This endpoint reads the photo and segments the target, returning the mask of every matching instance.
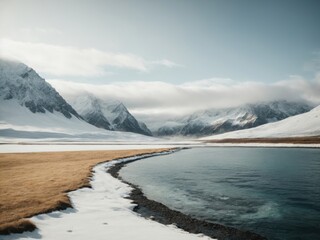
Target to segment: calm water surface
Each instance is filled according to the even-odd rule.
[[[272,240],[293,239],[320,239],[320,149],[276,148],[195,148],[177,152],[169,155],[154,157],[129,164],[120,171],[120,175],[126,180],[140,186],[148,197],[164,204],[171,208],[201,219],[256,232]]]

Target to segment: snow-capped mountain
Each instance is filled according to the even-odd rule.
[[[6,60],[0,59],[0,139],[6,141],[9,139],[46,139],[86,141],[153,141],[150,137],[143,136],[139,134],[110,131],[96,127],[86,122],[82,118],[71,105],[69,105],[61,95],[32,69],[24,64]]]
[[[308,112],[293,116],[287,118],[280,121],[266,124],[253,128],[226,133],[202,138],[202,140],[224,139],[229,138],[270,138],[293,137],[320,136],[320,105]]]
[[[142,134],[150,136],[152,135],[151,131],[147,127],[145,123],[137,121],[135,118],[121,102],[117,101],[111,101],[107,102],[100,99],[94,96],[89,94],[85,94],[69,100],[71,104],[82,117],[89,123],[97,127],[106,129],[111,130],[131,132]]]
[[[2,100],[7,100],[14,99],[22,106],[26,106],[32,113],[44,113],[47,111],[51,113],[54,111],[62,113],[67,118],[74,116],[78,118],[80,117],[76,111],[65,101],[55,89],[42,78],[31,68],[21,63],[0,59],[0,96]]]
[[[250,128],[272,122],[275,122],[286,118],[292,116],[309,111],[312,107],[305,103],[281,101],[274,101],[274,102],[254,104],[249,104],[235,108],[221,109],[214,109],[198,112],[183,118],[169,121],[155,131],[155,135],[162,136],[170,136],[174,135],[187,136],[205,136],[238,130]]]

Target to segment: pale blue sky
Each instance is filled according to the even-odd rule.
[[[5,40],[2,44],[2,52],[6,55],[14,54],[28,63],[34,63],[34,68],[39,70],[44,77],[95,83],[104,83],[122,81],[161,81],[177,84],[197,80],[215,78],[226,78],[238,81],[254,81],[270,83],[288,79],[290,75],[298,75],[311,79],[319,69],[320,49],[320,1],[302,0],[263,1],[259,0],[227,0],[216,1],[196,0],[192,1],[172,0],[152,1],[148,0],[124,1],[72,1],[0,0],[0,38]],[[38,62],[37,54],[33,59],[29,51],[38,51],[41,56],[47,56],[48,61]],[[69,55],[54,54],[58,46],[63,53],[65,47],[71,51]],[[92,62],[87,70],[82,59]],[[59,67],[51,64],[62,61]],[[91,60],[98,55],[100,60]],[[82,73],[77,75],[77,67]],[[62,67],[69,67],[68,72]],[[72,59],[77,60],[74,65]],[[50,66],[42,62],[47,62]]]

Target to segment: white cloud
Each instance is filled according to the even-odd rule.
[[[50,80],[49,82],[67,99],[71,99],[75,96],[87,92],[93,94],[103,99],[116,99],[122,101],[130,110],[134,114],[138,117],[148,122],[148,119],[164,119],[192,113],[201,110],[212,108],[217,108],[234,107],[242,104],[263,101],[281,100],[298,101],[302,100],[306,101],[310,101],[316,104],[320,104],[320,77],[310,81],[295,77],[288,80],[272,84],[251,82],[238,82],[227,79],[216,79],[204,80],[177,85],[161,82],[135,82],[113,83],[98,86],[90,84],[75,83],[58,80]]]
[[[140,57],[132,54],[122,53],[113,53],[101,51],[93,48],[88,48],[82,49],[73,47],[52,45],[43,43],[23,42],[15,41],[7,39],[0,39],[0,56],[6,58],[18,60],[30,66],[40,72],[57,76],[84,76],[86,77],[101,76],[108,74],[107,67],[114,67],[128,69],[145,72],[151,69],[155,65],[161,65],[167,67],[174,67],[179,65],[167,60],[148,61]]]
[[[154,61],[152,61],[151,64],[156,65],[160,65],[171,68],[176,67],[185,67],[182,65],[178,64],[166,59],[162,59],[164,60]]]

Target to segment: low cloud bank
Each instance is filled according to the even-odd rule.
[[[67,100],[75,97],[81,94],[92,94],[102,99],[109,100],[115,99],[124,103],[136,117],[149,121],[147,119],[166,119],[176,117],[211,108],[221,108],[234,107],[242,104],[269,101],[277,100],[300,101],[306,101],[316,105],[320,104],[320,75],[311,81],[300,78],[302,77],[293,76],[288,80],[275,83],[238,82],[228,79],[213,79],[191,82],[177,85],[163,82],[142,82],[142,81],[115,83],[111,83],[103,85],[98,85],[69,82],[61,80],[48,80]]]

